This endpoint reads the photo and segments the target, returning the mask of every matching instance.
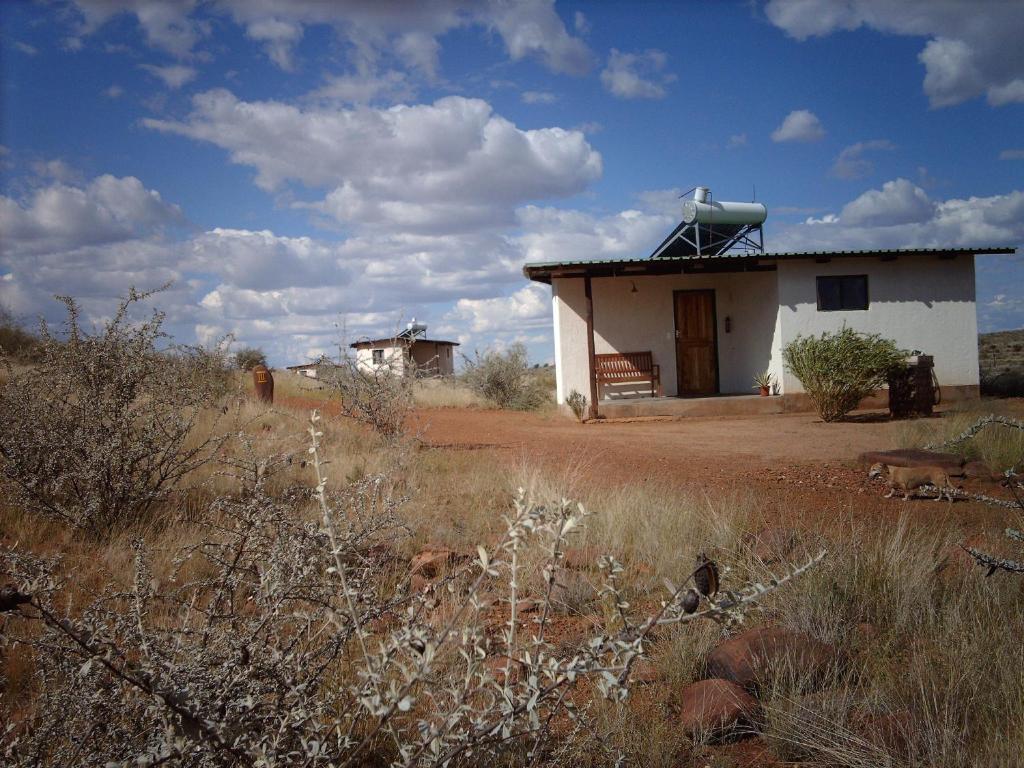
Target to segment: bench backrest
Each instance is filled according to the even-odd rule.
[[[595,370],[600,378],[609,379],[651,375],[653,371],[653,357],[651,351],[641,351],[639,352],[631,352],[600,354],[595,354]]]

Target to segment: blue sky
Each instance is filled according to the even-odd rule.
[[[765,236],[768,249],[1023,244],[1024,233],[1024,5],[1008,2],[778,0],[729,3],[526,2],[249,0],[78,0],[0,5],[0,172],[0,303],[20,318],[60,317],[53,294],[76,294],[92,319],[101,320],[128,286],[174,285],[158,299],[177,338],[209,344],[226,334],[266,350],[277,365],[335,350],[339,340],[389,333],[413,316],[428,323],[431,335],[459,339],[467,350],[524,340],[537,362],[552,359],[548,288],[524,282],[519,269],[526,260],[645,256],[678,221],[679,193],[697,184],[710,186],[718,199],[760,200],[770,209]],[[984,331],[1024,326],[1024,269],[1020,255],[978,260],[979,323]]]

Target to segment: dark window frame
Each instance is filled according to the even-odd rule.
[[[383,364],[384,360],[384,349],[372,349],[371,352],[372,352],[371,359],[372,363],[376,365]]]
[[[869,279],[867,274],[854,274],[852,275],[822,275],[816,276],[817,309],[821,312],[844,311],[867,311],[870,307],[870,300]],[[854,281],[852,280],[863,281],[863,306],[844,300],[843,281]],[[825,306],[823,300],[822,281],[838,281],[838,292],[839,302],[838,306]]]

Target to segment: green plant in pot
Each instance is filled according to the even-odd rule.
[[[765,371],[758,374],[754,377],[754,387],[758,389],[761,396],[768,396],[771,392],[774,382],[774,377],[769,371]]]

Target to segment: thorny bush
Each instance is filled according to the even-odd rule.
[[[164,315],[156,310],[145,322],[131,323],[130,308],[150,295],[133,290],[119,304],[112,318],[99,331],[90,333],[81,322],[79,305],[70,297],[59,297],[68,311],[65,332],[57,336],[44,322],[41,326],[34,365],[16,371],[8,365],[9,379],[0,389],[0,475],[9,494],[30,511],[62,521],[98,537],[142,519],[157,502],[164,500],[180,478],[210,460],[219,442],[216,437],[199,435],[196,422],[227,390],[226,368],[221,352],[185,347],[157,348],[166,338],[161,329]]]
[[[1018,434],[1024,432],[1024,422],[1009,417],[992,414],[979,419],[960,434],[941,443],[924,446],[929,450],[958,448],[965,443],[975,440],[985,430],[990,427],[1016,430]],[[986,576],[991,576],[999,571],[1016,574],[1024,574],[1024,559],[1003,558],[975,548],[961,545],[968,554],[980,565],[986,569]],[[1014,506],[1020,513],[1024,514],[1024,498],[1021,493],[1020,475],[1016,471],[1016,467],[1011,467],[1004,472],[1005,483],[1014,499],[1013,505],[985,496],[975,496],[979,501],[1000,506]],[[1006,538],[1019,544],[1024,544],[1024,531],[1012,528],[1005,528],[1004,533]]]
[[[368,426],[389,442],[397,441],[405,435],[406,421],[414,403],[415,372],[414,361],[397,356],[387,357],[379,364],[365,367],[360,365],[355,357],[344,354],[340,364],[318,367],[318,378],[339,397],[342,414]]]
[[[392,564],[400,498],[385,477],[368,478],[329,494],[320,453],[319,417],[314,411],[310,431],[315,491],[305,499],[318,510],[319,524],[303,524],[301,497],[270,498],[261,481],[236,500],[221,502],[203,539],[179,553],[174,577],[164,585],[153,580],[147,548],[138,545],[133,589],[104,591],[80,616],[67,612],[59,563],[8,552],[4,566],[16,581],[1,642],[34,654],[42,697],[26,723],[7,725],[3,757],[11,766],[84,765],[290,766],[552,764],[589,734],[595,751],[610,749],[592,727],[588,709],[595,695],[621,701],[628,696],[630,674],[654,627],[706,617],[732,624],[766,594],[819,561],[824,552],[779,579],[729,591],[709,582],[705,560],[682,586],[671,585],[658,613],[635,619],[619,585],[622,568],[612,557],[603,557],[604,595],[618,615],[617,627],[569,648],[551,642],[552,592],[570,537],[582,527],[586,513],[577,503],[537,506],[521,490],[508,511],[500,543],[471,559],[428,592],[412,592]],[[525,618],[519,610],[530,548],[543,552],[545,592],[538,611]]]
[[[529,367],[526,347],[520,343],[515,343],[503,352],[491,350],[483,354],[477,352],[474,359],[465,358],[462,379],[472,389],[499,408],[518,410],[533,410],[543,405],[549,396],[542,381]]]

